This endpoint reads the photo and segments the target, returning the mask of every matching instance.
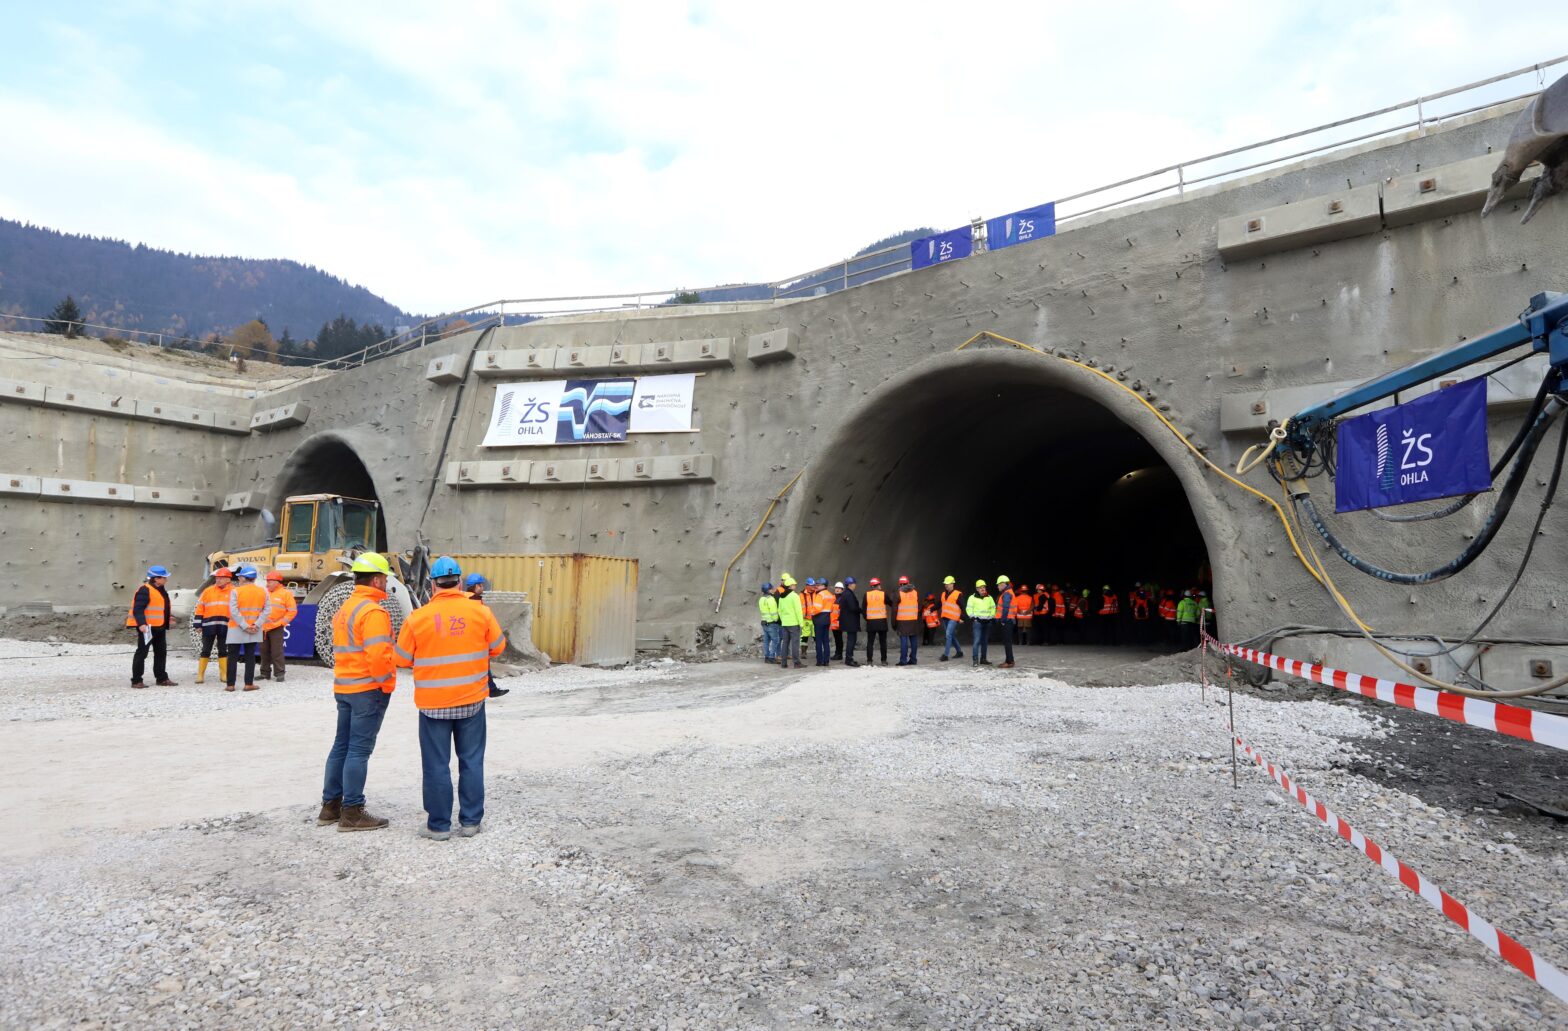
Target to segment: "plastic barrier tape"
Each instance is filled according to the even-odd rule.
[[[1559,1000],[1568,1003],[1568,976],[1545,960],[1539,958],[1516,940],[1471,912],[1467,907],[1353,828],[1342,818],[1301,788],[1293,779],[1266,760],[1237,735],[1234,741],[1258,767],[1265,770],[1281,789],[1345,841],[1359,850],[1383,870],[1467,932],[1492,952],[1534,980]]]
[[[1440,716],[1450,720],[1568,751],[1568,718],[1510,705],[1471,698],[1439,690],[1356,674],[1233,645],[1216,644],[1221,653],[1328,686],[1413,710]]]

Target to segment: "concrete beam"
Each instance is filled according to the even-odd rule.
[[[1218,249],[1223,258],[1231,260],[1353,237],[1377,231],[1382,225],[1379,183],[1310,198],[1299,202],[1221,219],[1218,224]]]
[[[309,419],[310,407],[303,402],[293,402],[286,405],[259,411],[251,418],[250,428],[257,432],[268,433],[304,425]]]
[[[528,486],[536,488],[571,486],[623,486],[715,482],[715,459],[711,453],[679,456],[656,456],[640,458],[545,459],[525,460],[482,460],[448,463],[444,479],[448,486],[462,488],[495,488]]]
[[[747,343],[747,359],[756,365],[793,359],[798,349],[798,338],[792,330],[780,329],[764,333],[751,335]]]

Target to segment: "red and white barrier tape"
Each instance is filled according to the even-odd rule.
[[[1252,649],[1215,642],[1219,652],[1331,687],[1454,721],[1568,751],[1568,718],[1556,715],[1424,687],[1371,677],[1287,658]]]
[[[1540,959],[1518,941],[1472,913],[1467,907],[1353,828],[1342,818],[1301,788],[1293,779],[1266,760],[1238,736],[1233,740],[1255,764],[1266,771],[1276,784],[1341,838],[1359,850],[1383,870],[1467,932],[1494,953],[1534,980],[1559,1000],[1568,1003],[1568,976],[1544,959]]]

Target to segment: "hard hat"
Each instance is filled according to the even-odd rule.
[[[846,585],[853,585],[857,583],[856,579],[852,576],[847,576],[844,581]]]
[[[153,565],[147,570],[147,578],[162,577],[169,577],[169,572],[163,565]]]
[[[975,587],[985,587],[987,582],[982,579],[980,579],[975,582]]]
[[[1044,583],[1040,583],[1035,585],[1037,590],[1042,590],[1042,591],[1046,589],[1046,585]]]
[[[464,586],[471,587],[489,583],[482,573],[472,572],[467,575],[464,580]]]
[[[1010,584],[1010,579],[1005,575],[999,575],[996,579],[996,583],[999,585],[1006,584]]]
[[[931,601],[935,600],[935,594],[929,594],[925,597],[927,601]]]
[[[771,582],[765,582],[760,587],[760,593],[768,593],[773,590],[773,586]]]
[[[872,577],[869,581],[870,586],[881,586],[881,581],[876,577]]]
[[[942,581],[944,585],[954,585],[956,582],[954,576],[948,575]]]
[[[1090,590],[1086,588],[1082,592],[1082,597],[1087,598],[1090,596]]]
[[[908,585],[910,582],[908,575],[903,575],[898,578],[898,583],[901,585]]]
[[[781,576],[781,584],[785,587],[793,587],[797,584],[794,578],[787,573],[786,573]]]
[[[265,579],[269,581],[281,582],[285,579],[281,571],[273,570],[267,574]]]
[[[1103,585],[1102,590],[1105,591],[1110,591],[1111,589],[1110,585]]]
[[[846,584],[842,581],[839,581],[834,584],[834,589],[844,589]]]
[[[354,559],[351,566],[351,571],[355,573],[378,573],[390,576],[392,571],[385,557],[375,552],[364,552]]]
[[[237,571],[237,575],[241,578],[255,580],[257,576],[257,571],[253,566],[247,565],[243,565]]]
[[[215,578],[233,578],[233,570],[228,567],[220,567],[212,573]]]
[[[457,561],[449,556],[440,556],[433,563],[431,569],[431,578],[438,579],[461,576],[462,571]]]

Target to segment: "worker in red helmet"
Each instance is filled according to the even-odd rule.
[[[297,612],[297,602],[292,591],[284,582],[283,574],[277,570],[271,570],[265,578],[270,603],[261,644],[260,679],[281,682],[285,681],[285,642],[289,627]]]
[[[921,645],[929,647],[933,644],[935,630],[940,624],[940,617],[935,594],[928,594],[925,599],[925,603],[922,609],[922,626]]]
[[[911,583],[908,576],[900,576],[898,580],[899,589],[896,598],[895,622],[900,641],[900,666],[917,665],[917,653],[921,628],[921,601],[918,592]]]
[[[888,664],[887,629],[888,631],[889,600],[879,578],[871,577],[865,599],[865,619],[867,631],[867,639],[866,662],[868,666],[874,665],[873,653],[874,645],[880,643],[881,662],[884,667]]]

